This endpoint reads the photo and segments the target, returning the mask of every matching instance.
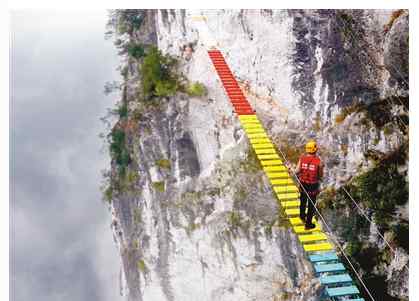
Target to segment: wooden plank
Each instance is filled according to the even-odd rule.
[[[274,179],[270,180],[271,184],[274,185],[295,185],[295,184],[292,178],[289,177],[285,179]]]
[[[283,164],[282,160],[276,159],[278,160],[260,160],[261,165],[264,166],[282,166]]]
[[[287,201],[281,202],[281,206],[284,208],[300,207],[298,206],[300,206],[300,201],[294,200],[296,201]]]
[[[326,292],[330,297],[334,297],[359,294],[360,293],[357,287],[353,285],[349,286],[341,287],[334,287],[332,288],[326,287]]]
[[[285,214],[288,216],[296,216],[296,215],[298,216],[300,211],[297,207],[297,209],[293,208],[289,209],[285,209]]]
[[[273,189],[276,193],[288,193],[299,192],[299,189],[294,185],[292,185],[287,186],[274,186]]]
[[[335,263],[321,264],[318,263],[314,264],[314,269],[316,273],[318,273],[341,272],[346,270],[342,263]]]
[[[246,134],[250,135],[251,134],[257,134],[264,133],[266,136],[266,133],[263,127],[249,128],[248,128],[244,126],[243,127],[244,131],[245,129]],[[247,136],[250,138],[252,137]]]
[[[303,245],[303,247],[306,252],[323,251],[333,250],[333,246],[329,243],[321,243],[319,244],[309,244]]]
[[[277,197],[280,201],[291,200],[295,200],[299,199],[299,193],[276,193]]]
[[[345,273],[344,274],[330,275],[326,275],[319,277],[321,284],[326,285],[336,284],[340,284],[345,283],[352,282],[352,279],[349,274]]]
[[[321,231],[319,224],[315,223],[316,227],[312,229],[306,230],[305,229],[304,223],[300,220],[298,224],[298,225],[293,226],[294,232],[297,234],[309,234],[315,232]]]
[[[327,240],[327,236],[323,233],[313,233],[315,234],[304,235],[300,235],[299,238],[300,242],[302,243],[318,241]]]
[[[265,137],[259,138],[260,137],[256,138],[250,138],[249,136],[249,139],[252,144],[256,144],[271,143],[270,139],[265,135]]]
[[[267,177],[271,180],[272,179],[282,179],[286,178],[285,179],[289,178],[289,174],[286,172],[266,172]]]
[[[319,262],[334,261],[338,260],[338,257],[336,253],[334,252],[324,252],[322,253],[309,255],[309,260],[314,263]]]
[[[258,159],[261,160],[278,159],[280,160],[280,158],[276,153],[274,154],[265,154],[265,155],[263,154],[257,155]]]
[[[255,153],[258,154],[274,154],[276,153],[275,149],[271,148],[269,149],[255,149]]]
[[[261,149],[272,148],[274,147],[272,143],[257,143],[255,144],[251,143],[253,148],[256,149]]]
[[[262,138],[266,138],[270,139],[269,138],[265,133],[257,133],[255,134],[247,134],[247,136],[249,139]]]
[[[263,167],[263,169],[267,172],[286,172],[288,171],[287,167],[286,167],[282,165],[280,166],[271,166]]]

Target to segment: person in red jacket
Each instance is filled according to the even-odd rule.
[[[317,145],[315,141],[311,140],[305,146],[306,153],[302,155],[299,159],[296,170],[297,175],[301,184],[300,191],[300,217],[305,224],[305,229],[307,230],[315,228],[315,226],[312,222],[315,208],[316,198],[320,190],[320,181],[323,176],[323,164],[320,158],[316,155],[317,149]],[[307,206],[308,207],[307,214],[306,211]]]

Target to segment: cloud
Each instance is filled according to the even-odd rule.
[[[107,154],[100,153],[102,142],[97,135],[104,129],[99,119],[112,104],[112,99],[102,95],[104,82],[117,78],[117,57],[112,43],[103,39],[106,19],[106,11],[88,12],[16,11],[11,16],[12,41],[11,46],[11,169],[11,294],[14,300],[64,300],[120,300],[118,283],[119,259],[109,226],[110,220],[109,214],[100,199],[100,170],[108,166]]]

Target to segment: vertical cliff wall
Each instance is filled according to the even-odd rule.
[[[203,43],[210,38],[218,43],[253,107],[275,141],[293,164],[309,136],[318,140],[322,157],[326,164],[324,188],[337,189],[351,179],[375,167],[385,154],[398,153],[407,143],[407,106],[408,102],[407,65],[408,12],[395,13],[386,11],[226,10],[193,11],[189,10],[127,10],[114,12],[109,17],[116,45],[121,51],[122,97],[117,110],[119,118],[110,135],[112,160],[106,193],[113,215],[112,228],[122,257],[121,292],[132,300],[317,300],[321,290],[296,238],[282,217],[275,198],[254,157],[210,63]],[[148,54],[153,46],[177,61],[176,73],[184,81],[198,81],[206,87],[207,93],[201,96],[192,96],[181,89],[176,94],[146,98],[148,67],[152,62]],[[334,224],[337,238],[344,242],[348,239],[345,230],[346,220],[331,216],[338,209],[330,206],[330,194],[325,194],[322,209]],[[388,294],[400,299],[407,296],[407,278],[396,284],[389,278],[380,280],[389,284]],[[379,262],[381,275],[390,270],[402,277],[408,273],[390,257],[385,263]],[[392,211],[407,211],[407,196]],[[342,214],[349,216],[353,210],[342,205]],[[378,243],[376,235],[369,232],[371,244]],[[400,257],[406,262],[406,251],[399,247]],[[399,173],[406,182],[406,168]],[[406,157],[398,165],[407,165]],[[171,88],[162,84],[159,90]]]

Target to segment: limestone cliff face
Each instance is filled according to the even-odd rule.
[[[183,93],[159,99],[157,103],[140,103],[137,96],[141,94],[141,60],[125,55],[122,101],[128,105],[128,122],[117,121],[116,127],[125,131],[127,148],[132,158],[129,168],[132,181],[112,196],[113,228],[122,259],[121,292],[134,300],[318,300],[321,291],[296,237],[284,220],[275,198],[252,153],[208,57],[204,44],[209,38],[216,41],[254,108],[275,142],[293,162],[308,137],[317,138],[326,167],[325,187],[338,186],[372,165],[366,154],[368,149],[388,153],[397,149],[406,139],[400,122],[407,122],[404,107],[408,92],[405,84],[406,68],[396,72],[391,66],[399,66],[405,55],[408,21],[406,12],[397,18],[387,32],[382,33],[391,16],[385,11],[223,10],[193,11],[175,10],[139,11],[142,22],[140,27],[118,36],[118,45],[131,42],[157,45],[162,52],[179,58],[179,70],[186,78],[203,83],[209,91],[205,97],[191,97]],[[376,104],[382,105],[384,101],[393,109],[385,115],[388,121],[378,125],[367,107]],[[402,298],[408,280],[393,285],[393,296]],[[116,177],[116,163],[113,159],[111,177]],[[191,17],[197,15],[206,16],[206,22]]]

